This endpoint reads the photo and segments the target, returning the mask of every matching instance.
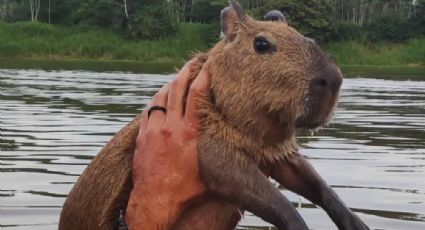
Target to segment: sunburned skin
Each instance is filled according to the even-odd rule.
[[[353,212],[351,212],[298,151],[296,133],[301,130],[315,129],[329,122],[338,99],[343,76],[336,65],[318,46],[314,41],[303,36],[285,22],[283,16],[275,12],[267,18],[273,21],[257,21],[246,15],[238,3],[232,0],[229,7],[222,11],[222,30],[224,37],[209,52],[198,54],[192,78],[196,77],[204,64],[208,64],[210,76],[209,95],[201,101],[198,109],[201,131],[198,145],[200,174],[207,190],[183,210],[172,229],[209,229],[213,230],[234,229],[246,209],[280,229],[309,229],[293,206],[269,180],[268,175],[288,189],[301,195],[323,208],[340,229],[369,229]],[[116,229],[118,212],[126,208],[132,186],[131,169],[139,118],[119,132],[91,163],[77,182],[65,202],[61,216],[60,229]]]

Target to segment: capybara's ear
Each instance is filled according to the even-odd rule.
[[[279,22],[286,23],[286,20],[284,15],[281,11],[277,10],[272,10],[268,12],[264,15],[264,20],[267,21],[274,21]]]
[[[246,15],[243,9],[240,4],[236,1],[234,0],[230,0],[230,6],[222,10],[221,15],[221,28],[222,32],[226,37],[227,38],[231,40],[233,39],[235,35],[237,30],[237,26],[239,23],[243,23],[246,19]]]

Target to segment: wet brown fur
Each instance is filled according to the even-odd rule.
[[[309,117],[307,113],[317,112],[318,123],[322,124],[328,121],[338,95],[322,103],[330,106],[319,111],[309,111],[309,82],[320,69],[322,64],[330,61],[311,40],[304,37],[285,23],[255,21],[249,17],[242,23],[235,23],[238,32],[231,42],[225,37],[207,53],[197,54],[198,59],[196,71],[192,72],[192,79],[196,76],[205,62],[209,63],[210,83],[210,91],[208,99],[202,100],[199,112],[202,120],[202,135],[222,140],[230,149],[247,154],[248,159],[239,153],[228,157],[237,157],[242,164],[272,165],[298,149],[296,141],[297,120]],[[125,209],[132,186],[131,177],[131,165],[138,128],[139,116],[116,135],[85,170],[70,193],[63,207],[59,229],[116,229],[119,210]],[[206,194],[200,201],[187,208],[173,229],[233,229],[240,217],[239,206],[220,199],[212,194]],[[259,35],[265,36],[277,46],[276,53],[259,55],[253,48],[253,39]],[[211,139],[201,139],[200,145],[208,146]],[[224,169],[231,172],[232,168]]]

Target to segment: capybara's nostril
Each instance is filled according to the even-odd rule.
[[[317,86],[323,87],[323,88],[327,86],[328,83],[327,82],[325,79],[319,79],[317,83],[319,85]]]
[[[326,92],[336,93],[339,92],[340,87],[342,83],[342,75],[337,66],[333,64],[329,64],[325,67],[320,69],[317,74],[311,81],[311,89],[315,91]]]
[[[334,93],[339,92],[343,80],[342,75],[339,69],[336,67],[337,68],[333,69],[329,72],[328,73],[327,79],[328,85],[327,87]]]
[[[313,90],[322,91],[328,91],[328,87],[329,85],[328,80],[322,77],[316,77],[312,79],[310,85],[311,83],[311,87]]]

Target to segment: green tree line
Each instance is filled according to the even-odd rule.
[[[134,38],[149,39],[168,36],[173,34],[177,31],[179,23],[188,22],[208,23],[214,26],[212,31],[218,30],[218,22],[221,9],[228,5],[228,0],[0,0],[0,19],[7,22],[26,21],[39,21],[52,24],[69,25],[87,25],[120,30],[125,36]],[[287,18],[288,22],[303,33],[320,41],[339,40],[379,40],[402,41],[425,34],[425,0],[238,0],[248,12],[256,18],[261,19],[266,12],[273,9],[281,10]]]

